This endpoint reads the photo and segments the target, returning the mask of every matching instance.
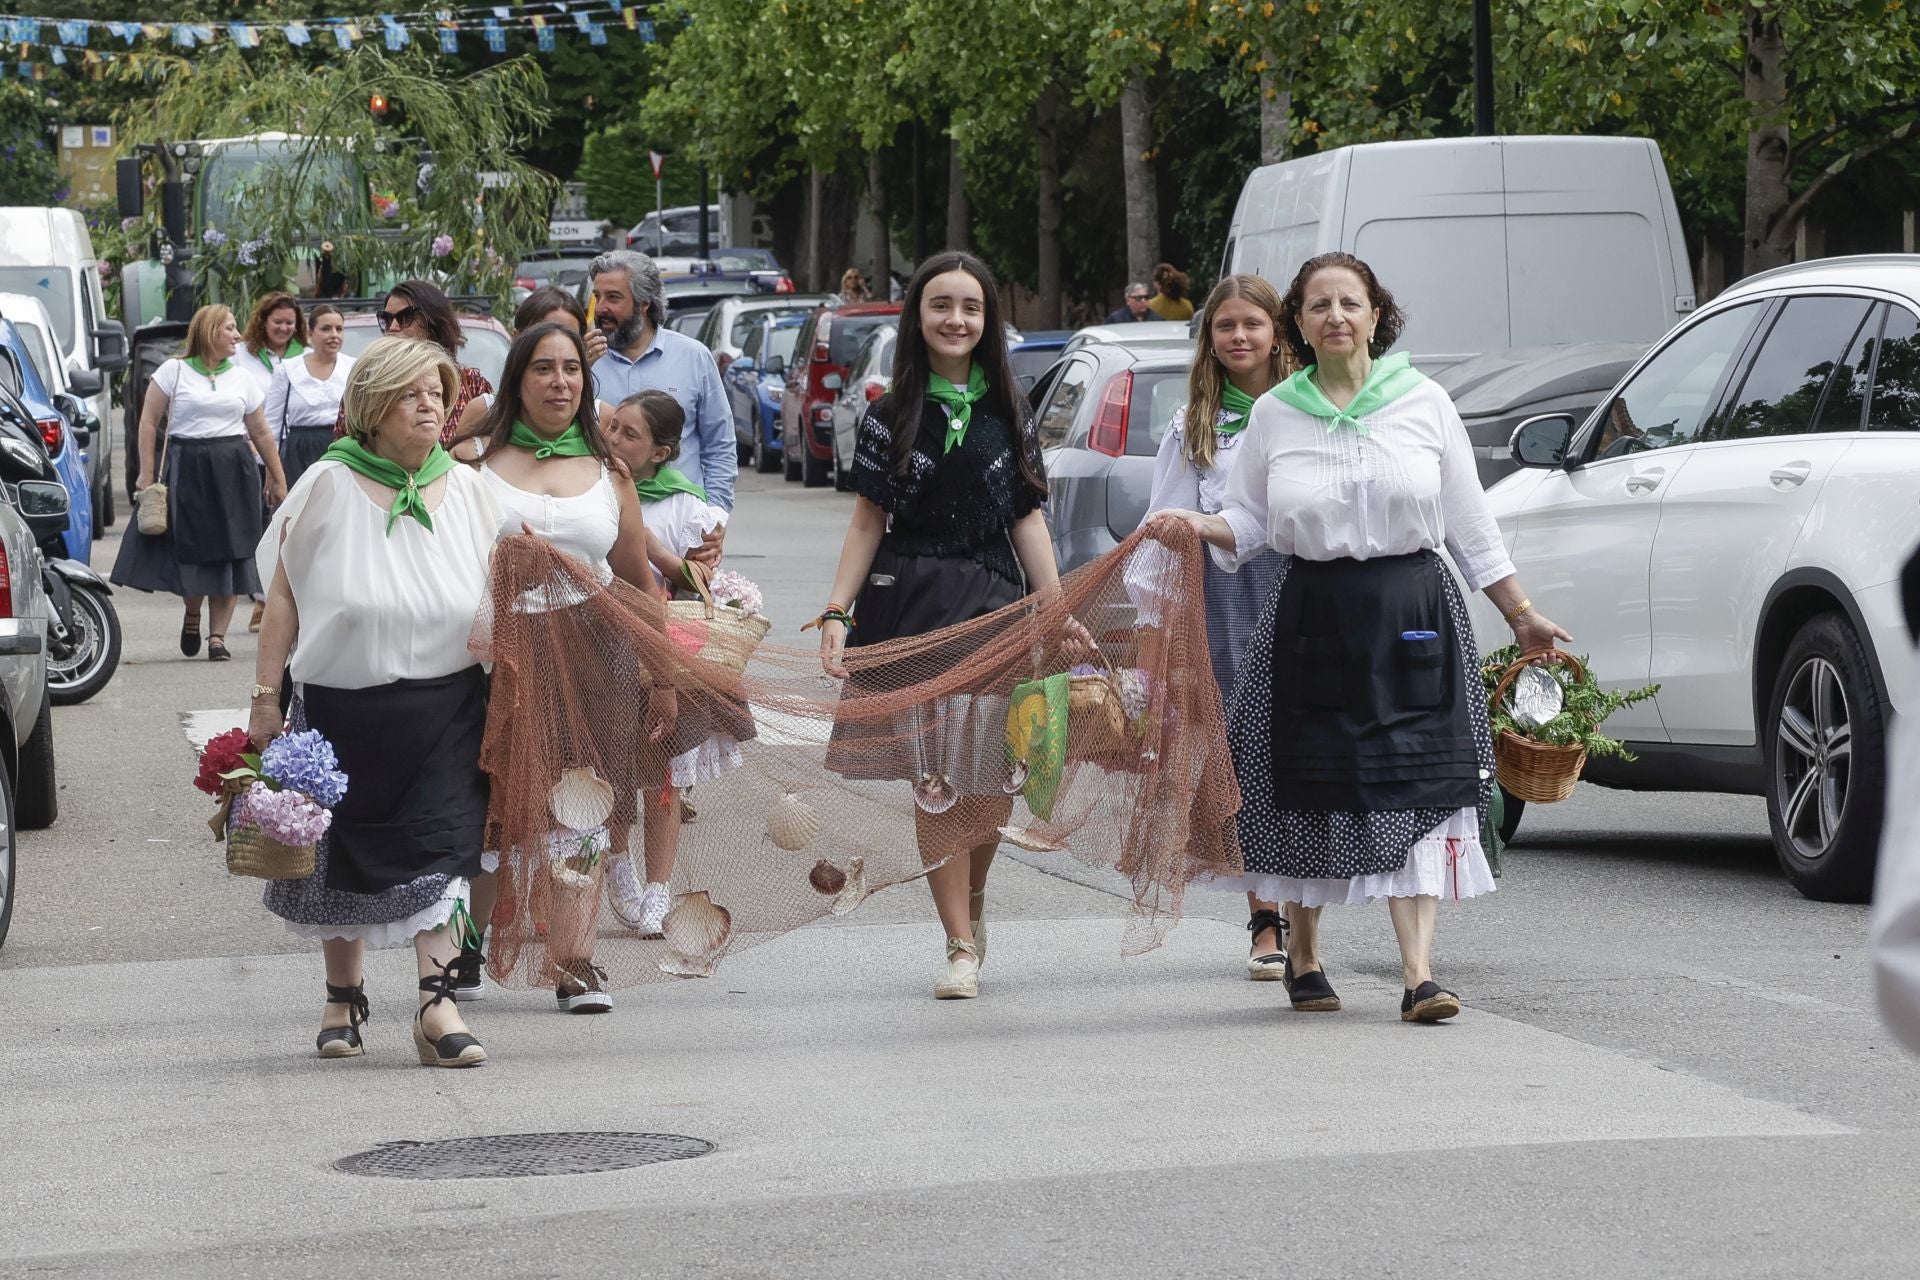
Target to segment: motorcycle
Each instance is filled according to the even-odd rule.
[[[57,706],[85,702],[108,684],[117,668],[122,650],[122,626],[112,602],[110,585],[89,566],[65,556],[62,540],[68,521],[66,492],[37,432],[26,430],[9,415],[0,414],[0,482],[32,531],[41,554],[43,585],[51,605],[47,636],[48,696]]]

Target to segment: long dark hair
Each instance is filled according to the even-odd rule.
[[[1013,424],[1017,459],[1023,478],[1043,497],[1048,493],[1046,478],[1038,455],[1026,446],[1031,409],[1012,370],[996,282],[984,261],[964,251],[947,250],[928,257],[915,273],[905,292],[891,385],[883,404],[875,404],[876,415],[891,428],[895,476],[904,477],[920,424],[932,369],[920,318],[921,300],[931,280],[951,271],[965,271],[980,285],[983,296],[983,326],[971,358],[983,368],[989,387],[983,402]]]
[[[618,466],[598,423],[589,363],[582,335],[566,325],[556,322],[543,322],[521,332],[512,343],[495,396],[476,424],[461,433],[457,440],[484,439],[486,454],[509,446],[514,423],[523,420],[522,384],[538,347],[549,335],[563,335],[576,352],[582,371],[583,383],[581,401],[574,418],[597,456],[608,466]]]
[[[428,281],[412,279],[395,284],[388,292],[387,299],[399,297],[418,310],[431,340],[456,359],[465,341],[464,335],[451,302],[445,293],[436,285]]]

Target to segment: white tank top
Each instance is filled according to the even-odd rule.
[[[603,586],[611,583],[614,575],[607,560],[620,531],[618,499],[608,471],[603,464],[599,480],[583,494],[564,497],[535,494],[512,485],[484,463],[480,469],[504,514],[500,532],[504,536],[521,533],[523,523],[563,552],[587,563],[594,571]],[[531,588],[515,605],[517,612],[539,613],[580,603],[573,590]]]

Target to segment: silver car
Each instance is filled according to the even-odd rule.
[[[883,325],[874,329],[860,348],[832,405],[835,487],[843,492],[851,490],[851,468],[859,427],[872,403],[884,395],[890,384],[898,332],[898,325]]]
[[[49,603],[43,589],[36,533],[14,504],[25,504],[35,523],[64,524],[68,495],[59,483],[31,481],[10,490],[0,505],[0,620],[0,719],[7,721],[0,733],[0,759],[6,767],[0,771],[0,946],[4,944],[10,926],[16,894],[16,831],[51,826],[58,814],[51,702],[47,695],[46,635]],[[24,444],[11,439],[0,439],[0,448]]]
[[[707,312],[694,336],[713,353],[723,375],[732,361],[741,355],[748,336],[763,318],[770,315],[804,314],[832,301],[832,296],[825,294],[750,294],[723,298]]]
[[[1050,521],[1057,559],[1063,573],[1106,553],[1132,533],[1143,520],[1150,500],[1155,457],[1175,411],[1187,402],[1191,342],[1173,343],[1156,333],[1147,342],[1128,341],[1117,329],[1081,332],[1070,342],[1064,357],[1037,380],[1029,398],[1034,405],[1051,488]]]

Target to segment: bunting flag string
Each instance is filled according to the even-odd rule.
[[[198,22],[117,20],[0,14],[0,45],[14,49],[14,60],[0,63],[0,76],[11,70],[23,79],[44,79],[47,68],[40,55],[57,67],[78,65],[99,76],[103,66],[143,47],[196,53],[223,40],[242,50],[261,50],[267,35],[276,35],[292,48],[334,47],[345,52],[376,36],[390,52],[413,46],[416,35],[445,54],[458,54],[463,48],[462,36],[478,36],[488,53],[505,54],[510,35],[530,35],[541,53],[555,50],[559,31],[585,36],[591,46],[606,46],[610,26],[637,34],[644,44],[658,43],[658,24],[640,15],[654,6],[645,0],[534,0],[530,3],[446,7],[388,13],[311,17],[280,22],[230,21],[216,25]]]

